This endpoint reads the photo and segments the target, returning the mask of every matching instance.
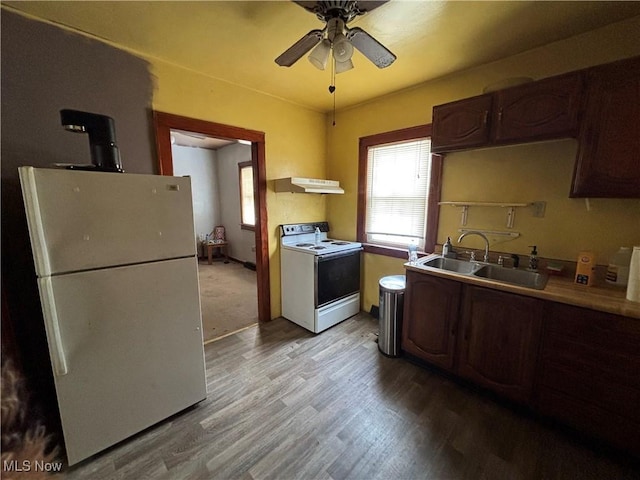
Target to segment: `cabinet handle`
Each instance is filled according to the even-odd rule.
[[[483,117],[483,124],[486,125],[488,121],[488,114],[489,114],[488,110],[485,110]]]
[[[498,117],[498,121],[501,122],[502,122],[503,113],[503,109],[502,108],[499,110]]]

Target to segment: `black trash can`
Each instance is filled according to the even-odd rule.
[[[379,282],[379,326],[378,347],[381,353],[387,356],[396,357],[400,355],[401,350],[401,330],[403,315],[403,305],[406,280],[405,275],[394,275],[381,278]]]

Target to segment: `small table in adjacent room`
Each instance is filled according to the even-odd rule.
[[[213,258],[213,249],[220,249],[220,258],[224,253],[224,264],[229,263],[228,250],[228,242],[224,241],[218,241],[214,242],[210,242],[206,244],[208,264],[212,264]]]

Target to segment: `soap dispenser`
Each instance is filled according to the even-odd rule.
[[[537,271],[538,269],[538,257],[537,246],[534,245],[529,247],[533,248],[532,249],[529,259],[529,265],[528,270],[533,271]]]
[[[453,248],[450,236],[449,238],[448,236],[446,241],[443,245],[442,252],[442,256],[444,257],[448,257],[455,258],[455,253],[453,252]]]

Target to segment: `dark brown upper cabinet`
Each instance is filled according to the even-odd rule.
[[[437,153],[465,149],[487,145],[490,140],[490,114],[492,110],[493,95],[487,94],[433,107],[433,113],[431,146],[432,152]]]
[[[432,150],[437,153],[480,147],[484,147],[576,136],[578,127],[578,118],[582,87],[582,75],[576,72],[518,86],[434,107],[433,111]]]
[[[577,73],[572,73],[510,88],[496,92],[493,104],[493,141],[497,143],[534,141],[577,136],[578,118],[582,86],[582,76]]]
[[[586,73],[587,85],[584,101],[584,113],[580,127],[578,151],[570,197],[640,197],[640,56],[629,59],[588,69]]]

